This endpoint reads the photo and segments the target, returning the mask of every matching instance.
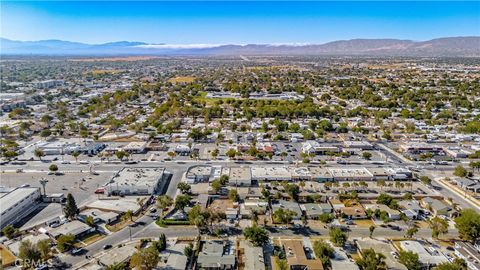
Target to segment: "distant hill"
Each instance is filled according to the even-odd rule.
[[[149,44],[142,42],[132,42],[124,41],[93,45],[59,40],[17,41],[0,38],[0,49],[2,55],[237,55],[241,54],[246,55],[354,55],[377,56],[453,56],[480,57],[480,37],[449,37],[417,42],[419,41],[391,39],[357,39],[336,41],[323,44],[299,45],[280,45],[260,44],[238,45],[185,45]]]

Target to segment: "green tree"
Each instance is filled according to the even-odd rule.
[[[435,217],[430,220],[430,226],[432,230],[432,237],[437,239],[440,234],[444,234],[448,232],[448,222],[445,220],[439,217]]]
[[[416,227],[412,227],[410,228],[409,228],[406,230],[405,235],[407,238],[411,238],[418,232],[418,228]]]
[[[332,214],[326,213],[322,213],[324,214],[319,215],[318,219],[322,222],[325,223],[329,223],[333,221],[334,217]]]
[[[165,234],[162,233],[159,238],[159,240],[154,243],[155,246],[158,252],[160,252],[164,251],[167,247],[167,243]]]
[[[154,269],[157,265],[160,259],[158,250],[153,246],[150,247],[145,249],[141,249],[133,254],[131,257],[129,266],[133,269],[146,270],[150,270]]]
[[[232,149],[229,149],[226,153],[227,156],[231,159],[233,159],[236,155],[237,153],[235,149],[231,148]]]
[[[18,257],[23,261],[23,264],[25,268],[29,268],[38,263],[41,259],[41,254],[37,247],[30,241],[29,240],[25,240],[20,242]]]
[[[335,246],[343,247],[347,241],[348,238],[346,234],[339,228],[334,228],[332,226],[329,230],[329,234],[330,240]]]
[[[191,187],[188,183],[184,182],[179,182],[181,183],[178,183],[177,187],[183,194],[187,194],[190,193],[191,189]]]
[[[455,258],[453,262],[445,262],[438,265],[434,268],[432,269],[437,270],[467,270],[467,264],[465,261],[465,260],[459,258]]]
[[[49,170],[52,172],[57,172],[58,170],[58,166],[56,164],[52,164],[49,166]]]
[[[236,189],[232,189],[230,190],[229,190],[228,194],[228,198],[233,201],[236,202],[238,202],[240,199],[240,197],[237,190]]]
[[[91,227],[95,227],[95,225],[94,218],[91,216],[87,216],[85,219],[85,223]]]
[[[126,270],[128,269],[126,263],[124,262],[118,262],[120,263],[115,263],[107,266],[106,265],[105,270]]]
[[[468,175],[468,171],[461,165],[459,165],[455,167],[454,172],[453,174],[458,177],[464,177]]]
[[[48,137],[53,133],[49,130],[51,129],[45,129],[40,132],[40,136],[44,138]]]
[[[46,261],[47,260],[50,258],[51,253],[51,249],[52,241],[49,239],[43,239],[39,241],[38,241],[36,245],[37,248],[40,253],[42,260]]]
[[[289,224],[292,220],[297,214],[297,213],[291,210],[287,209],[279,208],[273,213],[272,217],[274,222],[276,223],[285,224]]]
[[[191,197],[188,195],[180,195],[176,197],[175,202],[175,209],[183,211],[185,210],[183,209],[189,205],[190,205]]]
[[[268,243],[269,241],[269,236],[267,230],[258,226],[254,225],[255,226],[245,228],[244,233],[244,237],[256,246],[262,246]]]
[[[382,189],[386,186],[386,183],[384,179],[381,179],[376,181],[376,185]]]
[[[115,154],[118,159],[121,160],[122,160],[128,155],[127,152],[123,151],[117,151]]]
[[[298,200],[298,195],[300,192],[299,186],[295,184],[287,184],[285,187],[285,191],[289,194],[292,199],[296,201]]]
[[[219,179],[212,181],[211,186],[214,192],[215,193],[217,194],[220,190],[222,186],[222,185]]]
[[[15,237],[17,235],[18,231],[18,230],[13,227],[14,226],[10,224],[10,225],[5,226],[2,230],[2,234],[8,238],[11,239]]]
[[[362,156],[365,160],[370,160],[372,156],[373,155],[369,152],[364,152],[363,151]]]
[[[376,228],[374,225],[371,225],[369,228],[369,236],[371,239]]]
[[[75,237],[71,234],[65,234],[67,235],[62,235],[58,237],[57,242],[57,248],[60,252],[64,252],[69,250],[74,247],[75,239]]]
[[[221,175],[219,180],[220,180],[221,185],[226,185],[229,181],[229,176],[224,174],[225,175]]]
[[[66,202],[64,208],[63,208],[65,216],[70,219],[72,219],[77,215],[79,211],[76,204],[75,200],[72,194],[68,192]]]
[[[78,158],[80,154],[79,152],[75,151],[76,152],[72,152],[71,154],[75,159],[78,164]]]
[[[461,238],[470,241],[475,241],[480,239],[480,213],[473,209],[465,209],[461,211],[459,216],[454,219],[455,223],[455,227],[456,227]]]
[[[132,210],[128,210],[124,213],[123,218],[124,220],[128,220],[133,221],[133,212]]]
[[[419,256],[418,254],[411,251],[405,251],[401,250],[403,251],[399,251],[398,258],[399,262],[403,264],[409,270],[418,270],[420,269]]]
[[[45,156],[45,153],[43,152],[44,151],[38,148],[37,147],[34,151],[34,155],[41,160],[42,160],[42,157]]]
[[[193,245],[192,243],[188,243],[190,244],[188,245],[184,248],[184,254],[189,260],[190,258],[193,254]]]
[[[386,205],[388,206],[393,200],[393,198],[389,195],[385,193],[381,193],[377,199],[377,203],[381,204]]]
[[[219,154],[219,149],[215,148],[217,149],[214,149],[211,153],[212,158],[215,159],[216,159]]]
[[[334,257],[334,249],[326,242],[322,240],[318,240],[320,241],[315,241],[313,245],[313,250],[315,254],[316,257],[320,260],[321,260],[323,266],[326,270],[331,265],[330,258]]]
[[[205,226],[206,226],[207,219],[209,218],[209,213],[206,211],[202,211],[201,207],[198,205],[196,205],[192,207],[188,213],[188,217],[190,224],[197,226],[198,228],[202,228]]]
[[[427,185],[431,185],[432,181],[428,176],[420,176],[419,180],[424,184]]]
[[[164,195],[157,197],[157,206],[162,210],[173,205],[173,202],[172,198],[167,195]]]
[[[367,249],[363,251],[362,252],[362,258],[356,260],[356,264],[359,266],[360,270],[385,270],[387,269],[385,261],[385,257],[384,255],[380,253],[376,253],[375,250],[371,249]]]

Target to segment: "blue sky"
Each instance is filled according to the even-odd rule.
[[[401,2],[385,1],[363,2],[359,1],[315,2],[294,2],[284,1],[252,2],[221,1],[207,2],[194,1],[160,2],[151,1],[143,2],[120,1],[87,2],[56,1],[52,2],[28,1],[15,2],[1,1],[0,8],[1,36],[9,39],[24,40],[58,39],[90,43],[100,43],[123,40],[153,43],[184,44],[238,44],[261,43],[322,43],[335,40],[359,38],[393,38],[417,40],[426,40],[439,37],[480,35],[480,1],[465,2],[431,1],[416,2],[412,1]]]

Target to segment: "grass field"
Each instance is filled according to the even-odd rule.
[[[175,77],[168,80],[168,82],[176,84],[181,83],[190,83],[194,82],[195,78],[196,77],[186,76],[178,76],[180,77]]]

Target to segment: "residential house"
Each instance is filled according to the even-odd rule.
[[[453,212],[453,208],[442,201],[430,197],[426,197],[421,200],[421,202],[422,206],[432,211],[435,216],[443,215],[444,216],[451,216]]]
[[[304,204],[300,205],[300,206],[305,213],[306,217],[310,219],[317,219],[320,215],[325,214],[330,214],[334,211],[333,210],[332,206],[328,203],[319,203],[321,204],[313,203],[306,203],[308,204]]]
[[[198,255],[197,262],[198,268],[208,270],[231,270],[235,269],[236,263],[235,246],[230,241],[218,240],[209,240],[204,242],[203,243],[202,248]]]

